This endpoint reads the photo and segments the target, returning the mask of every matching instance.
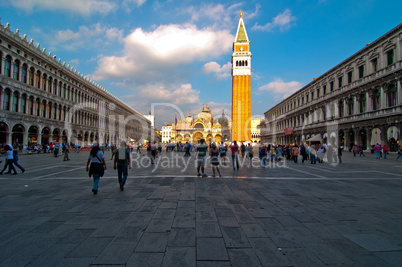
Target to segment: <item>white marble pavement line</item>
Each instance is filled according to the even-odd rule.
[[[33,180],[37,180],[43,178],[52,176],[58,174],[69,172],[75,171],[80,169],[84,169],[87,168],[82,166],[78,168],[74,168],[70,169],[57,172],[55,172],[44,175],[33,178]]]
[[[322,168],[309,166],[305,166],[305,167],[313,169],[330,173],[377,173],[390,175],[402,177],[402,174],[398,174],[387,172],[380,171],[376,170],[349,170],[344,171],[334,170],[330,170]]]
[[[299,172],[312,176],[314,176],[325,179],[327,179],[329,178],[322,175],[314,174],[307,171],[303,171],[299,169],[295,168],[292,168],[288,166],[284,167],[290,169],[291,169],[291,170]]]

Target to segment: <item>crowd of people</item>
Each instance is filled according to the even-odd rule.
[[[156,142],[144,144],[138,143],[136,153],[146,155],[153,165],[164,148],[166,152],[184,152],[184,156],[190,156],[193,152],[196,163],[197,176],[207,177],[205,170],[207,162],[211,165],[213,177],[221,176],[220,166],[228,166],[228,161],[232,163],[233,171],[238,171],[245,162],[248,167],[253,167],[257,161],[259,167],[264,168],[271,162],[291,161],[295,164],[308,162],[312,164],[323,163],[333,164],[342,163],[343,146],[334,146],[330,144],[322,144],[318,143],[308,144],[275,145],[259,143],[255,144],[240,142],[222,142],[206,144],[205,140],[201,139],[198,143],[169,143],[164,145]],[[93,185],[92,192],[97,195],[100,179],[107,168],[104,154],[104,150],[111,150],[113,166],[117,173],[120,188],[123,192],[128,175],[128,170],[131,166],[131,155],[134,151],[134,145],[121,142],[120,147],[105,145],[93,144],[88,157],[86,169],[90,177],[93,177]],[[82,147],[71,144],[54,142],[47,145],[32,144],[29,148],[24,148],[18,144],[0,144],[0,154],[5,154],[5,163],[0,175],[8,168],[7,174],[17,175],[16,165],[24,174],[25,170],[18,162],[19,152],[25,150],[29,153],[33,151],[40,153],[52,153],[54,157],[64,155],[63,161],[69,160],[70,150],[80,153]],[[376,154],[376,159],[386,159],[389,152],[387,145],[376,144],[371,151]],[[352,145],[349,150],[355,156],[366,157],[362,146]],[[402,146],[400,146],[395,161],[402,157]],[[142,149],[146,149],[146,153],[142,153]]]

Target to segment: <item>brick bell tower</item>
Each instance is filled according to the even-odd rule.
[[[251,141],[251,59],[250,44],[242,16],[242,12],[240,12],[240,18],[234,43],[233,43],[232,66],[232,137],[232,141],[243,141],[247,142]]]

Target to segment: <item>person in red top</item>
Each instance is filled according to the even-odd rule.
[[[235,163],[236,161],[237,170],[239,170],[238,152],[239,147],[236,142],[235,140],[230,146],[231,150],[232,160],[233,169],[235,170],[236,169],[235,167]]]
[[[386,159],[387,158],[388,148],[385,144],[382,148],[383,152],[384,159]]]

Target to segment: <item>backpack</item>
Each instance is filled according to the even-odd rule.
[[[121,148],[117,150],[115,156],[116,154],[116,161],[120,163],[124,163],[127,162],[128,158],[128,157],[127,153],[128,154],[126,149],[121,149]]]

